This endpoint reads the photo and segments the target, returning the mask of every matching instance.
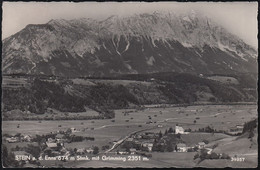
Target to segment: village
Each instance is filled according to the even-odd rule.
[[[145,154],[141,152],[150,152],[148,153],[157,152],[197,152],[201,150],[206,150],[209,155],[212,153],[212,148],[208,147],[207,148],[208,141],[204,140],[192,145],[188,145],[181,139],[181,135],[189,135],[189,133],[192,133],[190,129],[184,130],[184,128],[180,126],[176,125],[175,129],[171,128],[165,130],[164,135],[161,131],[158,133],[150,132],[138,133],[127,138],[117,151],[118,154],[140,154],[147,155],[151,157],[153,155],[149,154]],[[243,127],[242,129],[241,125],[236,125],[238,126],[234,127],[229,131],[234,135],[237,135],[242,133]],[[160,124],[159,127],[161,127]]]
[[[159,133],[146,131],[133,134],[123,140],[118,144],[114,140],[114,147],[110,149],[110,145],[103,146],[100,149],[98,146],[94,146],[86,148],[66,148],[66,144],[74,142],[81,142],[90,140],[94,141],[96,139],[92,137],[85,137],[74,135],[78,132],[86,130],[84,129],[69,128],[65,131],[60,131],[53,132],[43,135],[26,135],[28,134],[3,135],[4,142],[11,143],[28,143],[28,147],[21,147],[17,146],[11,149],[13,155],[16,161],[22,161],[24,165],[34,167],[40,164],[40,160],[54,160],[67,162],[71,156],[72,157],[85,158],[89,156],[94,156],[100,154],[132,155],[140,155],[148,158],[151,157],[154,152],[197,152],[199,156],[203,151],[208,155],[215,155],[215,159],[227,159],[230,157],[221,158],[222,154],[218,155],[211,151],[217,146],[207,146],[208,141],[204,140],[192,145],[188,144],[182,139],[181,135],[188,135],[193,132],[189,129],[185,129],[177,124],[176,124],[174,129],[171,127],[166,129],[164,133],[160,131]],[[243,129],[243,125],[238,125],[231,128],[229,132],[233,135],[241,134]],[[206,129],[198,130],[209,133],[213,132]],[[163,127],[160,123],[157,127],[161,128]]]
[[[83,167],[88,163],[99,166],[94,158],[105,156],[118,157],[139,157],[140,155],[141,160],[146,159],[153,165],[161,156],[162,160],[166,160],[169,155],[177,159],[178,157],[188,159],[194,165],[202,160],[229,159],[233,158],[234,154],[232,152],[222,148],[230,143],[231,140],[247,142],[250,152],[255,146],[251,140],[253,135],[250,131],[250,137],[245,139],[244,129],[248,123],[255,119],[253,114],[248,114],[252,117],[243,120],[244,112],[238,110],[236,115],[241,114],[239,121],[232,122],[232,124],[227,123],[232,120],[228,117],[234,116],[225,112],[231,106],[211,106],[205,107],[205,110],[199,110],[197,106],[173,108],[147,108],[143,110],[125,109],[117,110],[115,119],[93,120],[55,121],[45,121],[43,120],[22,122],[16,121],[5,122],[9,128],[3,131],[2,140],[8,154],[8,160],[13,161],[16,167]],[[209,114],[206,109],[213,109],[217,111]],[[207,122],[208,120],[217,122],[212,124]],[[225,117],[225,125],[224,127],[222,121]],[[108,160],[98,160],[103,161],[112,162]]]

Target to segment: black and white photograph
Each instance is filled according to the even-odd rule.
[[[1,98],[2,136],[2,167],[7,168],[198,168],[254,168],[258,167],[258,26],[258,2],[173,2],[65,2],[39,2],[35,1],[21,2],[3,1],[2,6],[2,94]]]

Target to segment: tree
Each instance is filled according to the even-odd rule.
[[[224,159],[231,159],[229,155],[225,153],[222,153],[222,156],[219,158]]]
[[[197,154],[199,153],[195,154],[193,159],[195,160],[195,159],[199,158],[199,154]]]
[[[15,160],[15,155],[12,153],[8,153],[8,150],[6,146],[4,144],[3,146],[2,154],[3,166],[6,167],[17,167],[19,166],[19,162]]]
[[[210,155],[210,159],[219,159],[218,153],[217,155],[215,152],[214,153],[213,151]]]
[[[173,149],[173,145],[174,144],[170,143],[166,146],[166,150],[169,152],[173,152],[174,148]]]
[[[162,132],[160,130],[159,134],[159,138],[163,137],[162,136]]]
[[[96,145],[93,149],[93,154],[95,154],[95,155],[99,153],[99,149]]]
[[[40,146],[36,146],[29,144],[28,144],[25,150],[27,152],[31,154],[33,154],[31,155],[37,158],[40,156],[41,150]]]
[[[209,142],[209,141],[205,139],[202,141],[206,144],[210,143]]]
[[[176,134],[176,136],[179,140],[181,136],[181,134],[177,133],[179,134]]]
[[[253,138],[254,136],[254,135],[253,131],[250,131],[249,134],[248,138]]]
[[[5,167],[9,167],[8,151],[7,148],[4,144],[3,146],[2,154],[3,162],[3,166]]]
[[[164,135],[167,135],[168,133],[167,129],[166,128]]]
[[[217,143],[213,145],[212,148],[213,149],[215,149],[218,145],[218,143]]]
[[[170,127],[168,131],[168,133],[173,133],[174,132],[172,127]]]

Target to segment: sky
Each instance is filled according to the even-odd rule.
[[[193,10],[207,16],[221,25],[229,31],[242,39],[247,43],[256,48],[258,47],[258,43],[257,39],[258,29],[257,18],[258,6],[257,2],[151,2],[123,2],[86,2],[82,3],[64,2],[4,2],[2,7],[3,11],[2,20],[2,37],[3,39],[12,35],[19,31],[29,24],[42,24],[47,22],[52,19],[64,19],[87,18],[92,18],[100,20],[104,19],[112,15],[127,16],[142,13],[151,13],[155,11],[161,12],[162,11],[179,13],[186,12]]]

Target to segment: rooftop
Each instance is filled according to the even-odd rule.
[[[182,143],[179,143],[178,145],[177,143],[177,147],[186,147],[186,144]]]
[[[201,145],[205,145],[205,143],[204,142],[200,142],[197,144]]]

